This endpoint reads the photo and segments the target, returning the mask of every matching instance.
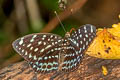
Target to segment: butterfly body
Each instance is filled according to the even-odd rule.
[[[49,33],[37,33],[28,35],[18,39],[17,40],[13,42],[13,48],[26,60],[27,60],[35,72],[40,73],[47,73],[51,72],[58,71],[68,72],[73,71],[78,68],[79,65],[82,59],[86,49],[87,49],[90,44],[96,35],[96,28],[93,26],[89,24],[87,24],[82,26],[75,31],[71,33],[66,33],[65,37],[63,38],[60,36],[55,34]]]

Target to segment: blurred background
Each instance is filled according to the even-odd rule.
[[[65,27],[65,29],[69,32],[72,27],[76,28],[84,24],[92,24],[96,26],[97,28],[102,27],[111,27],[112,24],[120,22],[119,21],[118,16],[120,13],[120,0],[63,0],[61,3],[61,0],[0,0],[0,68],[2,68],[10,64],[12,64],[23,60],[23,58],[13,50],[12,45],[11,45],[14,40],[22,36],[33,33],[46,32],[48,32],[60,35],[64,37],[65,33],[54,13],[54,11],[57,11],[58,15],[59,15],[62,22]]]

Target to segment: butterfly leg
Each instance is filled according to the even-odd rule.
[[[62,73],[61,69],[62,71],[62,64],[64,60],[64,53],[63,55],[61,50],[59,53],[59,60],[58,61],[59,65],[58,69],[53,75],[50,79],[50,80],[54,80],[54,78],[55,78],[61,74]]]
[[[34,72],[34,75],[32,80],[38,80],[37,77],[37,72]]]
[[[62,73],[61,71],[57,71],[52,75],[54,76],[51,76],[50,80],[53,80]]]

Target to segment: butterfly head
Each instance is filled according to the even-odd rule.
[[[70,32],[66,32],[65,37],[68,38],[70,37]]]

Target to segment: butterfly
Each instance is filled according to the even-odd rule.
[[[66,33],[64,38],[56,34],[48,33],[35,33],[27,35],[18,39],[14,41],[12,45],[15,51],[21,55],[27,62],[28,60],[28,62],[35,72],[40,73],[47,73],[51,72],[58,71],[68,72],[73,71],[77,69],[83,57],[86,50],[90,44],[93,40],[96,35],[96,30],[95,26],[88,24],[87,24],[80,27],[73,32],[69,33],[69,32]]]

